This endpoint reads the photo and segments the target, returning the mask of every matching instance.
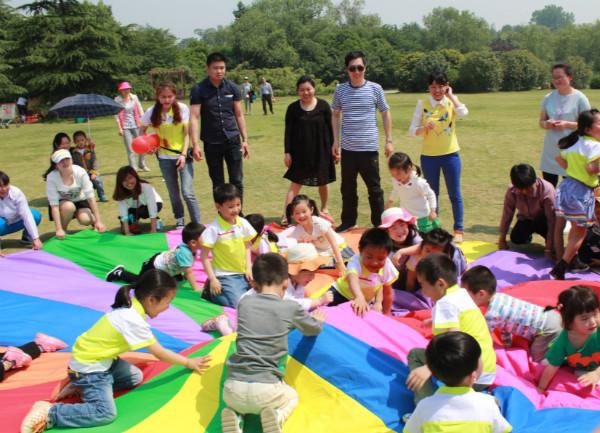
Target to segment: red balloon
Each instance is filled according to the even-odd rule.
[[[132,149],[135,153],[140,154],[152,153],[156,151],[160,146],[160,140],[159,136],[155,133],[151,134],[139,136],[132,141]]]

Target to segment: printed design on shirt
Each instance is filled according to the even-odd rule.
[[[453,122],[449,115],[448,111],[444,111],[442,115],[438,118],[434,118],[434,113],[426,109],[428,108],[423,108],[425,118],[435,122],[433,129],[427,132],[433,132],[439,136],[445,133],[447,136],[451,136]]]
[[[582,368],[586,370],[594,370],[600,367],[600,352],[596,352],[589,356],[585,356],[578,352],[567,357],[567,363],[575,368]]]

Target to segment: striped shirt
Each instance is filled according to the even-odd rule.
[[[333,97],[332,110],[342,112],[341,138],[341,148],[349,151],[378,151],[378,133],[376,111],[385,112],[389,110],[389,106],[386,101],[382,87],[378,84],[366,80],[361,87],[353,87],[348,81],[337,86]]]
[[[490,329],[494,329],[499,328],[501,331],[517,335],[526,339],[531,340],[536,336],[541,334],[545,319],[544,308],[535,304],[530,303],[502,293],[496,293],[489,304],[485,316],[487,322]]]

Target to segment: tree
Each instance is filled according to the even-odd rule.
[[[472,13],[468,11],[460,11],[452,7],[444,8],[439,7],[434,9],[431,13],[424,17],[423,21],[427,32],[426,38],[429,49],[434,50],[445,48],[451,48],[456,49],[463,53],[487,48],[493,39],[493,33],[489,25],[484,19],[477,17]]]
[[[502,90],[509,91],[518,91],[527,90],[542,86],[544,83],[548,68],[546,64],[527,50],[514,50],[498,55],[503,67],[503,71]]]
[[[77,93],[95,92],[114,93],[116,76],[125,69],[126,61],[121,55],[121,28],[112,16],[111,8],[103,4],[80,3],[69,1],[45,1],[30,4],[26,8],[32,15],[15,22],[13,32],[16,44],[9,54],[13,62],[15,76],[19,85],[27,88],[31,94],[42,97],[46,102],[54,102],[63,97]]]
[[[553,5],[546,5],[543,9],[534,11],[531,16],[530,23],[547,27],[550,29],[555,30],[574,24],[575,20],[575,15],[571,12],[566,12],[561,6]]]
[[[20,19],[11,7],[0,1],[0,99],[13,99],[20,94],[26,92],[26,89],[14,83],[12,76],[12,66],[8,63],[6,55],[14,43],[8,30],[16,20]]]
[[[465,55],[465,58],[460,67],[458,82],[456,86],[458,90],[474,92],[485,92],[498,90],[502,81],[502,65],[495,55],[490,51],[475,51]]]
[[[398,88],[400,91],[409,92],[415,91],[417,87],[417,83],[415,83],[415,72],[416,65],[427,55],[423,52],[410,52],[399,55],[398,65],[396,71],[396,79],[398,84]]]
[[[567,64],[571,66],[573,74],[573,78],[572,85],[579,89],[583,89],[589,87],[590,82],[593,74],[593,71],[583,58],[579,56],[571,56],[566,59]]]

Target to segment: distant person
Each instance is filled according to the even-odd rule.
[[[28,99],[24,96],[19,96],[16,103],[18,114],[18,119],[22,124],[26,123],[27,117],[27,107]]]
[[[259,91],[261,95],[261,98],[264,115],[267,115],[267,110],[266,105],[268,104],[271,114],[274,114],[273,107],[273,102],[274,96],[273,89],[271,83],[267,81],[265,77],[262,77],[260,86],[259,87]]]
[[[69,222],[75,217],[81,225],[87,226],[91,225],[99,232],[105,232],[105,227],[101,220],[94,193],[93,186],[86,171],[82,168],[73,164],[71,153],[66,149],[59,149],[53,153],[51,158],[53,170],[45,176],[46,184],[46,190],[49,206],[50,221],[54,221],[57,239],[64,239]]]
[[[517,164],[512,167],[510,173],[511,184],[505,194],[502,216],[499,230],[500,234],[498,243],[499,249],[509,249],[506,238],[516,209],[517,212],[517,220],[510,232],[510,241],[517,245],[531,243],[533,234],[537,233],[545,239],[545,255],[551,258],[554,246],[554,231],[555,219],[554,210],[556,194],[554,186],[549,182],[536,176],[534,168],[528,164]]]
[[[190,103],[191,107],[191,134],[194,156],[197,161],[203,157],[198,144],[198,136],[202,141],[210,178],[212,182],[213,190],[225,182],[223,162],[226,164],[230,183],[236,186],[243,195],[243,158],[249,159],[250,153],[245,121],[241,106],[241,95],[238,86],[232,81],[225,79],[226,65],[226,59],[223,54],[215,52],[207,55],[206,66],[207,78],[192,88]]]
[[[328,204],[329,192],[328,184],[336,180],[335,166],[332,154],[333,134],[331,119],[331,108],[327,102],[315,96],[315,83],[313,79],[307,76],[303,76],[298,79],[296,88],[300,99],[292,103],[288,106],[285,118],[284,163],[288,169],[283,177],[291,181],[285,200],[284,211],[293,198],[298,195],[303,185],[310,186],[318,186],[321,204],[319,213],[329,216]],[[288,222],[284,216],[281,223],[286,226]]]
[[[544,138],[544,145],[541,156],[541,167],[543,178],[551,183],[556,187],[559,176],[565,176],[565,170],[554,160],[559,154],[558,141],[572,132],[577,128],[577,118],[582,112],[591,109],[590,104],[586,96],[572,86],[573,72],[571,67],[564,63],[559,63],[552,66],[552,84],[554,89],[543,98],[539,123],[540,127],[546,130]]]
[[[367,67],[364,53],[360,51],[352,51],[345,56],[345,64],[350,81],[338,85],[333,95],[332,110],[333,143],[332,152],[336,161],[341,160],[341,182],[342,205],[341,224],[337,227],[336,232],[344,232],[356,226],[358,214],[357,177],[359,173],[366,185],[368,192],[372,226],[381,225],[381,215],[384,209],[384,198],[381,186],[379,170],[378,135],[376,112],[380,111],[386,138],[385,156],[389,157],[393,152],[392,137],[392,120],[389,106],[386,101],[382,87],[378,84],[364,79]],[[340,116],[342,120],[340,140]]]
[[[156,90],[156,102],[142,117],[143,133],[150,127],[157,133],[161,141],[161,146],[158,152],[158,161],[169,195],[174,216],[176,220],[176,229],[183,229],[185,225],[184,210],[181,195],[185,200],[191,221],[197,223],[201,222],[200,208],[193,187],[194,170],[193,165],[193,160],[189,152],[189,128],[190,110],[185,104],[178,102],[176,97],[177,91],[174,83],[168,81],[160,83]]]
[[[458,142],[455,131],[457,118],[467,116],[469,111],[454,93],[445,72],[432,72],[428,78],[428,89],[430,96],[425,100],[418,100],[409,130],[410,136],[423,136],[423,143],[421,155],[421,168],[425,178],[435,193],[439,206],[440,172],[442,172],[445,180],[449,198],[452,206],[454,237],[455,242],[460,244],[463,240],[464,228],[463,219],[464,215],[462,195],[460,185],[462,166]]]
[[[118,85],[119,96],[114,97],[115,101],[123,105],[124,109],[118,113],[115,117],[119,130],[119,134],[123,137],[125,148],[130,166],[136,170],[151,171],[146,164],[144,154],[138,155],[131,148],[132,140],[140,135],[141,119],[144,113],[143,108],[137,96],[132,93],[132,87],[129,82],[124,81]]]
[[[78,130],[73,135],[73,142],[75,143],[75,147],[71,149],[71,152],[74,164],[84,168],[88,174],[92,183],[98,194],[99,200],[101,202],[107,202],[103,181],[100,175],[97,157],[95,150],[95,143],[89,138],[87,136],[84,131]]]
[[[244,102],[245,114],[250,115],[252,111],[252,106],[254,94],[254,89],[247,76],[245,76],[241,88],[242,98]]]
[[[41,213],[37,210],[29,207],[26,197],[20,189],[10,184],[10,179],[8,175],[0,170],[0,236],[23,230],[21,241],[31,245],[34,250],[40,250],[42,245],[37,228],[41,220]],[[0,256],[2,256],[1,245],[0,246]]]

